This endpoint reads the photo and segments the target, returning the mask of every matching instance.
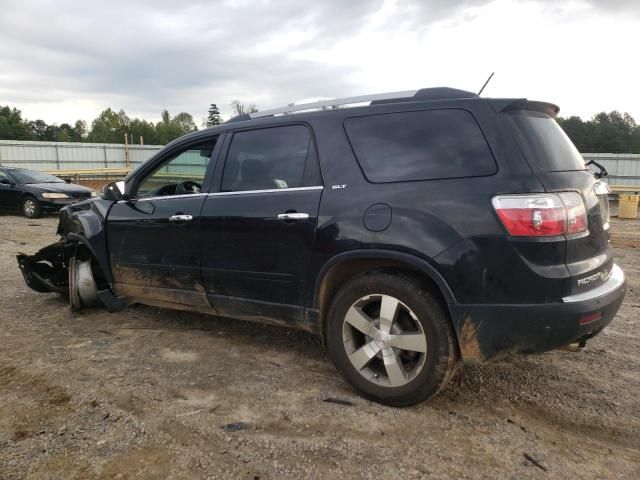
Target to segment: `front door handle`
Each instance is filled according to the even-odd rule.
[[[308,213],[291,212],[287,212],[287,213],[278,214],[278,219],[281,220],[302,220],[310,218]]]
[[[177,214],[169,217],[169,221],[172,222],[181,222],[190,221],[193,219],[192,215]]]

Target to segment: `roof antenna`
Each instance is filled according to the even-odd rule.
[[[480,90],[477,95],[480,96],[483,91],[494,75],[495,72],[492,72],[487,79]]]

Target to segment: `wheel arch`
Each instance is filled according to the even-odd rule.
[[[25,191],[20,194],[18,202],[18,209],[21,209],[23,203],[26,198],[32,198],[36,200],[36,202],[40,202],[39,201],[36,194],[32,192],[28,191]]]
[[[92,266],[94,273],[100,280],[108,285],[111,284],[111,273],[108,265],[103,264],[100,257],[97,253],[95,248],[90,239],[81,233],[71,232],[65,237],[70,241],[76,242],[77,248],[85,248],[92,259]]]
[[[345,282],[356,276],[378,270],[390,270],[404,273],[413,277],[436,295],[439,299],[442,306],[449,315],[453,325],[453,313],[449,305],[456,303],[455,295],[444,278],[437,269],[426,260],[409,253],[377,249],[367,249],[344,252],[333,257],[324,264],[317,275],[313,295],[312,308],[317,312],[320,331],[324,341],[326,324],[326,313],[333,297]]]

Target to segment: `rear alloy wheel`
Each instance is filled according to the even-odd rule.
[[[424,366],[427,350],[427,338],[414,312],[396,298],[390,295],[374,294],[360,298],[348,310],[343,323],[343,342],[345,350],[352,365],[364,378],[378,385],[396,387],[405,385],[415,378]]]
[[[446,385],[456,367],[458,356],[454,334],[449,320],[439,303],[430,292],[423,289],[411,278],[384,272],[374,272],[356,278],[348,282],[336,296],[330,308],[327,329],[327,342],[331,356],[337,368],[356,389],[369,398],[382,403],[394,406],[405,406],[420,402],[436,394]]]
[[[24,216],[28,218],[37,218],[40,216],[41,212],[40,206],[38,201],[33,197],[29,196],[22,199],[21,209]]]

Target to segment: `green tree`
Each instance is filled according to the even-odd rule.
[[[156,124],[156,131],[157,139],[159,144],[165,144],[189,132],[197,130],[197,127],[191,115],[182,111],[173,118],[166,109],[161,112],[161,121]]]
[[[15,108],[11,108],[8,106],[0,107],[0,139],[19,140],[29,140],[33,139],[32,133],[27,124],[22,118],[21,111]]]
[[[123,109],[116,113],[112,108],[108,108],[100,113],[98,117],[92,122],[91,130],[87,138],[88,142],[101,143],[123,143],[125,133],[128,133],[130,120]]]
[[[145,120],[137,119],[138,118],[131,120],[130,127],[131,134],[133,135],[133,139],[134,143],[139,142],[142,136],[144,143],[149,145],[158,144],[157,135],[155,125],[151,122]]]
[[[580,152],[591,152],[591,137],[590,126],[587,122],[583,122],[581,118],[577,116],[572,116],[566,119],[562,118],[557,119],[558,123],[573,142]]]
[[[84,141],[88,133],[87,130],[88,130],[87,123],[83,120],[77,120],[74,125],[72,132],[72,141],[79,142]]]
[[[27,122],[27,128],[31,131],[32,137],[35,140],[43,141],[46,140],[46,134],[48,125],[43,120],[39,119],[38,120],[32,121]]]
[[[73,141],[73,127],[67,123],[62,123],[58,128],[58,133],[55,141],[64,142],[69,142]]]
[[[257,112],[258,110],[255,104],[251,104],[247,105],[243,103],[236,99],[231,102],[231,106],[233,110],[236,115],[242,115]]]
[[[60,128],[58,126],[54,125],[49,125],[46,127],[45,134],[45,140],[48,141],[57,141],[60,132]]]
[[[207,127],[214,127],[221,124],[222,122],[221,116],[218,108],[216,104],[212,103],[209,108],[208,112],[208,116],[205,125]]]
[[[613,111],[608,114],[602,112],[596,115],[592,120],[593,126],[593,135],[594,149],[599,152],[618,153],[622,153],[627,152],[630,147],[632,131],[636,126],[632,118],[627,114],[623,115],[616,111]]]
[[[573,116],[565,119],[560,117],[556,120],[580,151],[590,153],[640,153],[640,127],[636,123],[632,116],[627,113],[622,114],[616,110],[608,113],[601,112],[593,116],[591,120],[584,121],[578,117]]]
[[[171,123],[177,128],[181,135],[197,130],[197,127],[193,119],[192,115],[184,112],[181,112],[171,119]]]

